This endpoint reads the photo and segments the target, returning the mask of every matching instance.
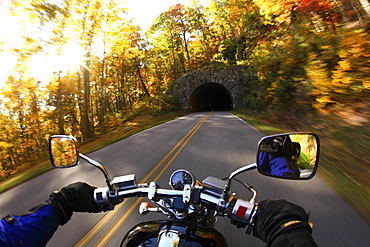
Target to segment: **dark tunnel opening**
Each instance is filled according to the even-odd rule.
[[[216,83],[207,83],[202,85],[195,89],[190,98],[189,107],[192,112],[217,110],[218,111],[228,111],[232,110],[233,103],[232,98],[229,92],[226,87],[220,84]]]

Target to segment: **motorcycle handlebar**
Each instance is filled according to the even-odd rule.
[[[151,200],[156,201],[162,198],[182,197],[184,203],[188,203],[191,199],[194,202],[201,202],[206,205],[217,211],[218,215],[230,218],[232,224],[236,225],[238,227],[252,226],[254,217],[257,211],[257,205],[246,200],[232,196],[231,195],[228,202],[224,202],[223,199],[209,194],[200,192],[199,194],[194,193],[198,188],[191,189],[189,185],[185,185],[184,190],[161,189],[153,182],[147,187],[137,187],[139,186],[123,189],[117,189],[114,193],[110,192],[109,188],[99,188],[95,189],[94,194],[95,201],[103,211],[112,210],[114,206],[122,202],[125,198],[136,197],[147,197]],[[194,195],[191,195],[192,191]],[[193,198],[198,197],[200,198]]]

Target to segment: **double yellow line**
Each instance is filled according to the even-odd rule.
[[[170,151],[166,156],[164,156],[158,164],[139,182],[141,183],[146,182],[157,170],[161,168],[164,163],[168,160],[165,166],[157,174],[152,181],[157,181],[169,167],[175,159],[194,135],[205,121],[210,116],[212,112],[210,112],[181,139]],[[116,220],[103,236],[96,242],[94,246],[105,246],[108,242],[119,229],[127,219],[139,205],[142,200],[141,198],[136,198],[132,204],[120,217],[120,218]],[[111,211],[86,234],[75,246],[77,247],[84,246],[94,237],[123,206],[131,199],[126,199],[125,201],[116,207],[114,211]],[[171,156],[175,151],[175,153],[171,158]]]

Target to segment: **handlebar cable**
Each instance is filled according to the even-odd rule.
[[[251,204],[254,204],[256,200],[257,194],[257,192],[252,186],[247,183],[243,182],[238,179],[236,179],[234,180],[240,183],[250,191],[253,192],[253,196],[250,201]]]
[[[249,184],[238,179],[233,179],[236,181],[240,183],[246,188],[250,191],[252,191],[254,188],[250,185]]]
[[[240,183],[250,191],[252,191],[254,188],[250,185],[247,183],[235,178],[234,180]],[[226,180],[229,178],[226,177],[221,180]]]
[[[228,181],[224,189],[223,194],[223,200],[226,201],[227,199],[228,193],[230,189],[231,183],[234,178],[235,177],[241,173],[246,172],[244,171],[252,170],[257,168],[257,164],[255,163],[253,163],[242,167],[231,173],[228,179]]]

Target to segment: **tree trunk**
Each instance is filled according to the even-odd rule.
[[[145,96],[149,97],[150,95],[148,90],[142,77],[140,69],[140,65],[138,61],[137,63],[137,71],[140,82],[145,94]]]
[[[90,64],[89,57],[89,52],[87,55],[85,66],[81,66],[82,73],[83,77],[83,95],[82,100],[79,101],[79,103],[81,114],[81,130],[83,137],[84,140],[87,140],[93,137],[93,132],[91,128],[89,117],[89,112],[90,106],[89,108],[90,98],[90,87],[89,89],[90,83],[89,84],[90,77],[90,73],[88,69]],[[81,84],[81,79],[80,82]]]

